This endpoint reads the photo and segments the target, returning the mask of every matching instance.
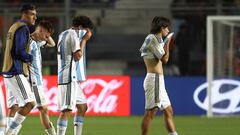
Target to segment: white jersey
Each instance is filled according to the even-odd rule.
[[[32,39],[30,46],[30,53],[33,57],[33,61],[29,64],[29,80],[32,85],[39,85],[37,86],[43,85],[42,72],[42,62],[41,51],[40,47],[41,47],[46,44],[46,41],[38,42],[37,42],[33,40]]]
[[[73,81],[82,81],[86,80],[86,53],[85,48],[84,48],[82,57],[77,61],[74,60],[73,55],[76,51],[80,50],[80,43],[82,39],[86,32],[86,30],[79,30],[70,29],[66,30],[59,35],[58,46],[58,84],[64,84],[69,83]]]
[[[157,36],[153,34],[149,34],[145,39],[145,40],[141,48],[140,49],[141,55],[142,57],[151,58],[158,58],[160,59],[165,53],[163,46],[164,48],[164,42],[162,38],[158,38]]]

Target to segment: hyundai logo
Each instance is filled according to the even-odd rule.
[[[212,109],[213,113],[225,114],[230,113],[235,113],[240,112],[240,81],[228,79],[222,79],[218,80],[214,80],[212,84],[212,92],[211,90],[212,97],[211,102],[212,100]],[[208,100],[207,89],[208,83],[206,82],[195,89],[193,97],[195,102],[200,108],[206,110],[208,109]]]

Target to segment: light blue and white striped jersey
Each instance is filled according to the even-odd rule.
[[[86,80],[86,52],[85,48],[84,48],[82,57],[77,61],[74,60],[73,55],[76,51],[80,50],[80,43],[82,39],[86,32],[86,30],[79,30],[69,29],[67,30],[66,30],[59,35],[58,46],[58,84],[65,84],[74,81],[82,81]]]
[[[46,44],[46,41],[38,42],[37,40],[37,42],[33,40],[31,40],[30,49],[30,53],[33,57],[33,59],[32,61],[29,65],[29,81],[30,81],[32,85],[43,85],[42,70],[42,60],[41,51],[40,47],[41,47]]]
[[[143,44],[140,49],[141,55],[143,57],[152,59],[153,58],[158,58],[160,59],[165,53],[164,48],[163,48],[165,43],[162,38],[160,38],[153,34],[149,34],[145,39],[144,43]]]

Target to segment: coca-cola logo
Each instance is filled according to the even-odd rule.
[[[87,98],[88,108],[87,112],[104,113],[110,113],[115,111],[118,104],[117,105],[117,101],[119,97],[118,95],[114,94],[114,90],[115,91],[120,88],[123,84],[123,81],[120,81],[116,79],[114,79],[108,82],[101,79],[88,79],[87,81],[82,83],[81,85],[85,94],[86,94]]]
[[[130,78],[126,76],[101,76],[99,77],[92,76],[88,77],[87,81],[81,83],[81,85],[82,89],[86,96],[88,106],[87,115],[111,115],[126,116],[130,115]],[[43,80],[44,88],[43,88],[48,105],[48,109],[50,114],[58,114],[57,107],[57,90],[58,92],[57,83],[57,76],[45,76]],[[36,108],[32,110],[31,114],[38,114],[38,110]],[[0,83],[2,87],[3,86],[3,82]]]

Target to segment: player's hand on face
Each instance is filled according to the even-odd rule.
[[[168,32],[167,38],[170,39],[173,37],[174,33],[175,32],[170,32],[169,34]]]
[[[91,38],[92,34],[91,30],[87,28],[88,29],[84,29],[87,31],[83,38],[83,39],[88,40]]]

